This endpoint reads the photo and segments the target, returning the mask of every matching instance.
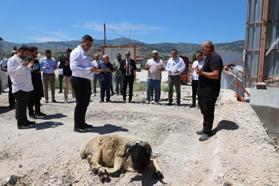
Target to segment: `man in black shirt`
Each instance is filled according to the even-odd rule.
[[[59,68],[63,69],[64,83],[64,95],[65,103],[68,103],[68,92],[70,89],[72,94],[73,100],[74,103],[75,101],[75,93],[73,89],[72,90],[71,82],[72,72],[70,68],[70,56],[72,49],[68,48],[66,51],[66,55],[62,58],[61,57]]]
[[[129,85],[129,102],[132,102],[133,91],[133,87],[134,81],[136,74],[136,70],[137,70],[135,61],[134,60],[130,58],[130,54],[131,55],[129,51],[128,50],[125,54],[126,59],[123,60],[121,64],[120,68],[122,71],[124,79],[123,80],[123,102],[126,103],[126,95],[127,85]]]
[[[42,118],[47,115],[43,113],[42,113],[40,108],[41,106],[40,101],[43,96],[44,98],[43,85],[41,75],[40,65],[38,60],[37,59],[38,50],[37,47],[30,47],[31,56],[32,56],[34,60],[34,64],[32,67],[31,72],[32,82],[34,90],[31,93],[31,98],[28,104],[29,115],[30,117],[35,119],[38,118]],[[33,108],[33,107],[35,107],[35,113]]]
[[[199,77],[198,94],[201,111],[203,115],[203,130],[197,132],[197,134],[202,135],[199,139],[201,141],[205,141],[210,137],[214,119],[214,114],[215,104],[220,92],[220,86],[221,74],[223,66],[223,62],[221,57],[215,52],[213,43],[211,41],[207,41],[202,44],[202,48],[203,52],[206,57],[204,65],[201,69],[197,68],[195,69]]]

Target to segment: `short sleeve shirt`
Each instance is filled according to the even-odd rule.
[[[219,96],[220,88],[221,77],[221,73],[223,66],[223,62],[221,57],[216,53],[211,53],[205,60],[205,62],[202,68],[203,71],[206,72],[212,72],[215,70],[219,70],[219,78],[217,79],[210,79],[203,76],[199,76],[199,82],[198,95],[201,96],[211,96],[214,98],[218,97]]]

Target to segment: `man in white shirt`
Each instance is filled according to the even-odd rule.
[[[195,70],[197,68],[202,69],[202,68],[204,64],[204,60],[202,50],[201,52],[200,50],[196,52],[195,57],[197,59],[193,62],[192,67],[192,84],[191,82],[192,90],[192,105],[189,106],[192,107],[192,108],[196,106],[196,99],[198,87],[198,84],[199,76]]]
[[[168,104],[171,105],[173,100],[173,87],[175,86],[177,98],[177,103],[178,107],[180,105],[181,95],[181,82],[180,77],[181,73],[185,70],[185,64],[182,58],[179,57],[177,53],[178,53],[176,49],[172,49],[171,54],[172,56],[168,61],[166,65],[166,69],[168,72],[168,86],[169,90],[168,93]]]
[[[92,59],[88,53],[93,43],[93,39],[90,35],[86,35],[82,37],[82,38],[79,46],[74,49],[71,53],[70,58],[70,67],[72,71],[72,77],[71,82],[76,95],[76,105],[74,113],[74,132],[87,132],[87,129],[93,128],[93,126],[86,124],[85,119],[86,111],[90,101],[91,91],[91,85],[90,81],[92,78],[92,73],[97,72],[97,68],[92,66]]]
[[[29,102],[30,96],[30,94],[33,89],[33,87],[31,77],[31,69],[34,63],[32,57],[28,56],[29,54],[29,48],[26,46],[21,46],[18,51],[18,53],[11,57],[8,61],[7,70],[12,82],[12,92],[15,98],[16,102],[16,116],[18,129],[27,129],[31,127],[31,125],[35,123],[27,120],[26,111],[27,106]]]
[[[163,69],[164,71],[164,65],[162,60],[160,59],[158,53],[155,49],[152,53],[152,58],[148,60],[145,66],[145,69],[148,70],[147,87],[147,103],[150,103],[151,93],[152,95],[154,89],[155,95],[155,103],[158,104],[160,99],[160,94],[161,78],[161,74]]]

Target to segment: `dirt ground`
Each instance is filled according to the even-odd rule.
[[[273,146],[262,124],[248,103],[241,103],[234,100],[232,92],[226,90],[222,92],[216,108],[214,126],[215,135],[205,142],[199,142],[195,131],[202,128],[202,116],[198,108],[189,108],[191,91],[189,87],[184,86],[182,90],[182,106],[166,106],[167,94],[162,92],[162,101],[160,105],[150,104],[144,104],[145,92],[134,93],[134,103],[121,103],[121,96],[115,96],[111,98],[114,103],[99,103],[99,97],[92,97],[87,113],[87,122],[94,125],[93,131],[86,133],[73,133],[73,121],[74,103],[63,104],[63,94],[56,94],[57,100],[62,102],[43,104],[42,111],[49,115],[44,119],[38,119],[34,128],[26,130],[17,130],[14,110],[7,109],[8,104],[7,93],[0,95],[0,185],[5,184],[13,174],[19,178],[19,182],[32,185],[133,185],[164,185],[164,183],[153,179],[150,174],[127,173],[112,178],[110,183],[102,184],[97,176],[90,172],[87,162],[79,158],[79,148],[82,143],[97,135],[109,134],[134,135],[151,144],[153,149],[153,154],[159,162],[163,171],[165,185],[175,186],[188,185],[279,185],[279,158],[278,153]]]

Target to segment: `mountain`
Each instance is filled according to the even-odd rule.
[[[176,48],[180,53],[189,55],[194,53],[196,51],[201,49],[200,44],[186,43],[151,43],[151,44],[135,40],[131,40],[126,38],[119,38],[115,39],[106,41],[108,45],[137,45],[140,55],[144,56],[148,55],[149,57],[151,51],[156,49],[161,53],[167,55],[172,48]],[[38,46],[40,53],[47,49],[53,50],[53,53],[60,53],[64,52],[68,48],[75,48],[79,43],[79,41],[58,41],[60,42],[55,42],[33,43],[26,43],[26,45],[34,46]],[[242,53],[244,44],[244,40],[239,40],[241,41],[237,41],[225,43],[219,43],[215,44],[216,51],[221,51],[227,53],[238,53],[236,54]],[[22,44],[4,41],[4,53],[9,54],[14,46],[18,47]],[[100,48],[103,44],[103,40],[96,39],[94,42],[94,51],[100,51]]]

